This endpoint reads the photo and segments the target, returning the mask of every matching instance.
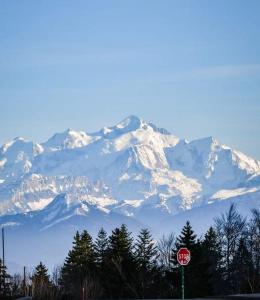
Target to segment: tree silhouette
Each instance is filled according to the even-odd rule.
[[[36,267],[33,274],[32,279],[32,289],[33,299],[40,300],[45,300],[52,299],[51,296],[51,290],[52,286],[51,282],[49,278],[48,271],[47,267],[41,262]]]
[[[90,278],[93,278],[96,270],[94,247],[92,242],[92,238],[85,229],[81,235],[77,232],[74,238],[72,251],[70,250],[63,266],[61,274],[61,283],[63,287],[65,295],[70,296],[80,297],[87,289],[89,290],[86,286],[86,281],[90,284]]]
[[[216,228],[218,236],[221,240],[221,244],[223,260],[223,267],[225,271],[223,274],[227,284],[227,292],[233,292],[231,284],[231,264],[233,259],[240,239],[244,232],[246,220],[242,218],[242,216],[237,212],[235,204],[232,204],[229,209],[227,213],[221,215],[221,217],[216,219]]]
[[[154,278],[156,274],[156,260],[158,256],[156,246],[151,234],[148,229],[142,229],[139,234],[135,249],[135,256],[137,264],[138,278],[138,293],[142,299],[150,295],[152,296],[151,292],[153,287],[154,282]]]

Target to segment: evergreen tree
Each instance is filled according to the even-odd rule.
[[[125,298],[138,297],[136,289],[136,272],[137,268],[133,252],[133,239],[128,231],[126,226],[122,225],[121,227],[114,230],[109,238],[109,243],[107,259],[107,279],[105,285],[106,295],[112,298]]]
[[[196,240],[196,235],[193,230],[188,220],[181,232],[180,236],[177,238],[176,247],[173,251],[173,265],[178,267],[179,274],[177,274],[175,269],[175,278],[178,288],[180,285],[180,279],[181,275],[180,273],[181,269],[177,262],[177,252],[180,248],[185,247],[190,251],[191,255],[191,260],[188,265],[183,267],[185,271],[185,292],[187,297],[191,297],[204,296],[209,293],[206,283],[208,279],[207,277],[208,263],[203,255],[202,246],[201,242],[198,240]],[[181,292],[179,289],[179,296]]]
[[[80,246],[80,253],[79,258],[80,264],[82,267],[83,275],[93,275],[94,272],[96,267],[95,261],[95,257],[94,246],[92,242],[92,238],[86,230],[85,229],[81,235]]]
[[[2,261],[0,258],[0,296],[5,296],[10,295],[11,291],[10,282],[11,277],[7,272],[7,267],[5,265],[4,266]]]
[[[236,293],[248,293],[250,292],[250,288],[249,284],[250,282],[250,278],[254,270],[253,262],[250,253],[247,248],[244,238],[240,238],[239,242],[238,247],[234,256],[231,267],[232,277],[231,275],[232,285],[233,291]]]
[[[80,255],[80,250],[79,252],[80,244],[80,235],[78,231],[77,231],[75,236],[74,237],[73,246],[72,250],[70,250],[65,260],[65,262],[62,268],[61,273],[61,284],[63,289],[63,293],[67,295],[69,295],[73,294],[74,290],[77,290],[81,288],[80,285],[80,273],[79,275],[80,270],[78,268],[77,270],[78,264],[78,259]]]
[[[179,247],[180,248],[185,247],[189,249],[191,251],[194,247],[196,244],[196,237],[197,237],[192,228],[189,221],[187,221],[181,232],[180,236],[178,237],[177,238],[176,247],[178,252]]]
[[[91,286],[92,282],[89,281],[94,277],[96,268],[95,259],[94,246],[92,242],[92,238],[85,229],[81,235],[77,232],[74,238],[72,251],[70,250],[64,264],[61,274],[61,282],[64,289],[65,294],[76,298],[76,299],[82,296],[82,293],[85,293],[87,287],[85,287],[87,281]]]
[[[95,242],[95,252],[96,260],[98,265],[102,270],[103,264],[104,266],[105,258],[107,253],[108,247],[108,239],[106,231],[105,231],[102,227],[98,233],[98,234],[97,238]]]
[[[228,212],[216,220],[216,229],[210,227],[202,240],[198,240],[189,222],[186,223],[176,241],[172,234],[167,238],[163,237],[156,246],[149,231],[145,229],[141,230],[134,245],[132,236],[125,225],[113,230],[109,238],[103,228],[99,232],[94,245],[91,236],[85,231],[81,234],[77,233],[74,238],[73,247],[69,252],[61,272],[61,280],[64,299],[111,298],[176,298],[181,296],[181,270],[176,258],[177,251],[182,247],[188,248],[191,253],[191,261],[185,268],[185,296],[189,298],[216,295],[232,292],[257,292],[260,288],[260,276],[259,272],[260,250],[260,210],[254,210],[250,222],[245,227],[245,221],[236,211],[235,206],[231,206]],[[48,277],[46,269],[43,273],[43,278]],[[229,290],[225,288],[229,282]]]
[[[153,280],[155,275],[156,269],[156,264],[157,252],[156,248],[155,243],[152,238],[151,233],[146,229],[141,229],[136,245],[135,254],[137,264],[137,268],[139,280],[139,294],[141,298],[149,297],[153,296],[151,292],[152,292]]]
[[[189,221],[188,220],[182,229],[181,234],[177,237],[175,245],[175,248],[172,249],[172,254],[171,263],[172,261],[174,267],[179,267],[179,265],[177,261],[177,253],[180,248],[187,248],[191,253],[191,257],[194,253],[194,249],[196,246],[196,237],[197,237],[192,228]]]
[[[51,294],[52,285],[49,278],[48,271],[48,270],[45,265],[41,262],[36,267],[32,277],[32,283],[33,289],[32,291],[33,295],[33,299],[40,300],[47,300],[52,299]]]
[[[154,267],[156,263],[157,253],[156,246],[151,234],[148,229],[142,229],[138,235],[138,239],[136,245],[135,254],[138,265],[139,270],[143,270],[147,272],[151,271]]]
[[[101,228],[98,233],[97,239],[96,239],[94,247],[95,247],[95,257],[97,264],[97,276],[99,281],[100,289],[100,295],[106,296],[104,294],[104,290],[106,285],[107,277],[107,273],[109,270],[107,266],[107,261],[108,243],[108,239],[106,231],[102,228]]]
[[[217,234],[213,227],[210,227],[208,231],[206,233],[204,239],[202,243],[202,249],[204,258],[207,260],[208,267],[207,272],[208,295],[212,295],[221,294],[222,292],[221,287],[222,289],[221,268],[221,250],[220,243],[218,239]]]

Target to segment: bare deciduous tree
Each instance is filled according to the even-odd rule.
[[[157,247],[158,253],[159,251],[159,256],[158,261],[159,259],[159,263],[165,270],[169,270],[171,266],[171,262],[172,250],[174,248],[175,242],[175,237],[173,233],[172,233],[167,236],[163,235],[163,236],[159,241]]]
[[[223,266],[226,271],[226,275],[228,283],[230,282],[231,266],[232,261],[240,239],[245,233],[244,228],[245,230],[246,219],[244,218],[237,212],[235,204],[232,204],[229,209],[227,213],[223,214],[219,218],[215,219],[216,224],[216,228],[218,236],[221,241],[223,261]]]

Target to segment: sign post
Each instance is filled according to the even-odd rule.
[[[181,265],[181,269],[182,285],[181,284],[182,290],[182,299],[185,299],[185,294],[184,277],[184,266],[189,264],[191,258],[190,251],[186,248],[180,248],[177,253],[177,260],[180,265]]]
[[[181,268],[182,278],[182,299],[185,299],[185,295],[184,282],[184,267],[182,264]]]

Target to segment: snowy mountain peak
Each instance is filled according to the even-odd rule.
[[[14,141],[29,141],[24,138],[20,136],[18,136],[14,138]]]
[[[110,139],[114,139],[126,134],[139,134],[136,132],[141,132],[142,130],[145,134],[146,131],[148,136],[151,132],[158,133],[162,135],[166,135],[170,136],[171,135],[166,129],[157,127],[157,126],[152,123],[145,122],[144,120],[136,116],[132,115],[130,115],[114,126],[109,127],[105,127],[100,131],[97,133],[92,134],[92,136],[100,136],[104,138]],[[175,139],[177,139],[176,136]]]
[[[131,115],[115,125],[115,126],[108,127],[104,127],[100,132],[96,134],[94,132],[93,136],[101,134],[102,137],[112,139],[127,133],[134,132],[139,129],[146,129],[147,125],[143,120],[135,116]]]
[[[179,207],[188,208],[199,204],[222,189],[236,189],[242,187],[259,187],[260,162],[250,158],[239,152],[221,144],[213,136],[192,141],[180,140],[164,129],[159,128],[135,116],[130,116],[112,127],[104,127],[101,131],[91,134],[70,129],[54,135],[46,142],[41,145],[28,141],[22,138],[17,138],[0,148],[0,214],[21,212],[43,208],[49,203],[48,209],[55,210],[57,205],[60,211],[75,206],[77,210],[93,204],[104,208],[104,202],[113,210],[113,206],[124,201],[132,200],[136,203],[143,203],[148,207],[159,205],[163,205],[167,211],[177,212]],[[63,193],[64,197],[54,198]],[[136,210],[131,208],[131,214]]]
[[[62,194],[57,195],[50,204],[47,205],[44,212],[49,211],[53,212],[58,211],[65,211],[69,209],[73,206],[77,205],[80,202],[75,199],[75,198],[73,199],[70,195],[65,193],[60,193]]]
[[[142,119],[136,116],[132,115],[131,115],[124,119],[115,126],[117,129],[122,130],[125,132],[133,131],[138,129],[144,125],[144,123]]]
[[[44,232],[47,239],[53,233],[52,243],[58,241],[58,247],[64,247],[63,239],[73,235],[78,227],[94,231],[102,226],[109,230],[123,223],[143,227],[152,227],[160,231],[167,222],[166,228],[172,228],[174,219],[182,218],[186,221],[188,216],[194,216],[192,220],[200,223],[219,207],[227,208],[230,202],[243,202],[247,208],[260,207],[260,162],[222,144],[212,137],[203,138],[192,141],[182,140],[172,135],[167,130],[162,129],[135,116],[129,116],[114,126],[104,127],[101,131],[90,134],[70,129],[54,135],[46,142],[40,145],[19,137],[3,145],[0,149],[0,226],[12,226],[16,241],[20,236],[20,232],[34,232],[38,247],[38,234]],[[20,245],[26,244],[22,238]],[[34,247],[29,247],[35,252]]]
[[[41,215],[41,219],[44,226],[41,230],[45,230],[54,226],[61,222],[65,221],[73,217],[73,216],[82,215],[84,216],[88,214],[89,210],[87,203],[81,201],[74,196],[69,195],[62,193],[64,194],[57,195],[52,202],[40,211],[38,215]]]
[[[0,160],[2,156],[8,159],[9,159],[9,163],[14,162],[17,158],[17,157],[22,155],[27,157],[28,159],[33,157],[43,152],[44,151],[41,145],[33,142],[21,137],[16,137],[11,141],[4,144],[0,149]]]
[[[44,148],[50,151],[55,151],[65,149],[70,149],[77,148],[85,146],[90,143],[93,139],[93,138],[82,131],[75,131],[71,129],[67,129],[66,131],[59,133],[57,133],[51,137],[48,141],[42,144]]]

